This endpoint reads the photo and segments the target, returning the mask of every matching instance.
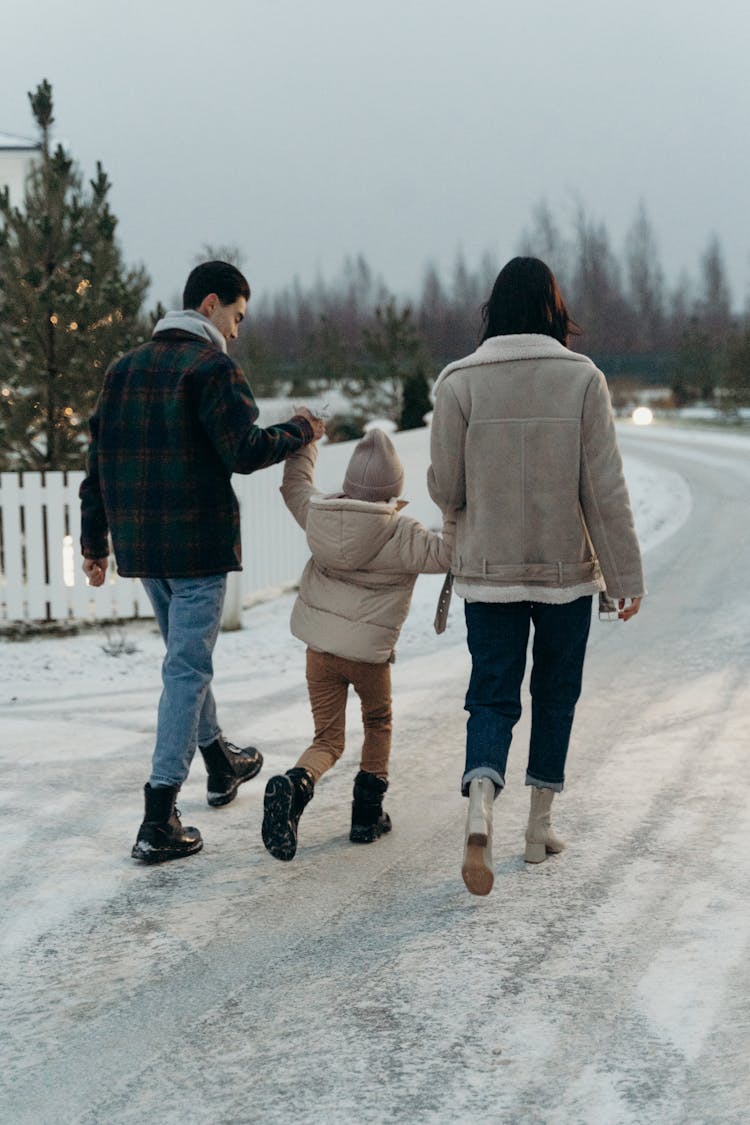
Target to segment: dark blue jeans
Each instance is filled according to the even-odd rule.
[[[490,777],[502,788],[513,728],[521,714],[520,690],[525,670],[530,624],[534,626],[530,691],[532,700],[531,731],[526,783],[559,791],[563,790],[565,764],[576,703],[581,691],[583,665],[590,625],[592,598],[588,595],[566,604],[549,605],[535,602],[493,603],[466,603],[465,613],[472,671],[465,703],[468,712],[465,772],[461,781],[464,796],[473,777]]]

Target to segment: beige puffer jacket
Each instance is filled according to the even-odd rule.
[[[314,487],[314,467],[318,448],[313,442],[285,460],[282,490],[284,501],[306,534],[312,557],[306,565],[291,616],[291,632],[312,649],[367,663],[385,663],[395,659],[395,645],[409,608],[414,584],[419,573],[442,573],[449,569],[453,520],[445,519],[443,537],[400,513],[403,502],[380,503],[353,500],[340,495],[325,496]]]
[[[588,358],[543,335],[521,334],[489,338],[475,353],[447,367],[435,383],[428,488],[441,510],[458,509],[453,567],[457,592],[474,600],[524,600],[538,590],[540,601],[564,601],[605,587],[611,598],[642,596],[645,591],[640,553],[615,433],[610,399],[604,376]],[[519,599],[502,597],[510,590],[521,591]]]

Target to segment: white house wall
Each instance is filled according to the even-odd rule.
[[[9,186],[11,203],[16,206],[20,205],[23,199],[23,191],[26,178],[31,168],[35,155],[33,150],[28,152],[11,150],[4,150],[0,147],[0,186]]]

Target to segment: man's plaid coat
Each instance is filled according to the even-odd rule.
[[[214,345],[184,330],[167,330],[110,364],[91,424],[88,473],[80,488],[82,524],[81,547],[85,558],[104,558],[108,553],[107,536],[110,532],[119,574],[132,577],[197,577],[241,569],[239,507],[231,485],[231,473],[249,473],[280,461],[313,439],[312,426],[298,415],[286,423],[264,429],[255,425],[259,413],[243,372],[235,362]]]

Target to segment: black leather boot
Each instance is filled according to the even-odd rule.
[[[388,781],[361,769],[354,780],[350,841],[358,843],[370,843],[392,830],[392,824],[389,815],[383,812],[382,805],[383,797],[388,788]]]
[[[136,842],[131,851],[132,858],[151,864],[158,863],[191,855],[203,848],[203,842],[199,829],[192,827],[183,827],[175,803],[179,790],[177,786],[152,788],[148,782],[144,787],[145,803],[144,819],[140,827]]]
[[[220,735],[206,747],[199,747],[208,771],[207,788],[207,801],[210,806],[217,807],[227,805],[235,798],[239,785],[256,776],[262,767],[263,757],[258,750],[252,747],[241,749]]]
[[[312,774],[302,767],[294,767],[284,774],[272,777],[267,784],[264,797],[264,814],[262,828],[263,843],[273,857],[287,862],[295,857],[297,846],[298,825],[303,810],[314,795],[314,782]]]

